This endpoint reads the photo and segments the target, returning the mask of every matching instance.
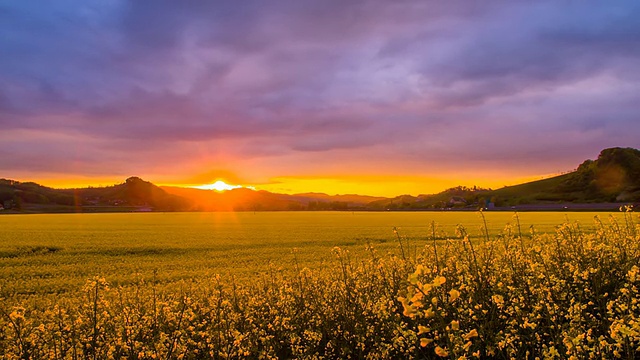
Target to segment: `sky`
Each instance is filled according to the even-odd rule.
[[[120,1],[90,0],[24,1],[0,0],[0,178],[37,182],[54,187],[97,186],[121,183],[131,175],[159,184],[185,186],[209,184],[218,180],[282,193],[323,192],[331,194],[355,193],[386,196],[433,193],[458,185],[496,188],[570,171],[608,147],[640,147],[640,1],[340,1],[336,0],[300,1]]]

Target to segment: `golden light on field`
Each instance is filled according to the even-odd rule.
[[[214,190],[220,192],[244,187],[240,185],[232,185],[228,184],[221,180],[217,180],[217,181],[211,184],[204,185],[198,186],[193,186],[196,188],[206,190]]]

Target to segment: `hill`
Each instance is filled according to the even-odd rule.
[[[506,204],[510,205],[552,202],[583,203],[634,202],[640,202],[640,150],[629,148],[610,148],[602,150],[596,160],[586,160],[573,172],[555,177],[542,180],[495,190],[490,194],[498,204]]]
[[[90,211],[268,211],[291,210],[413,210],[446,209],[474,210],[479,208],[500,209],[510,209],[516,206],[520,209],[562,209],[566,208],[597,209],[614,208],[621,203],[640,203],[640,150],[629,148],[610,148],[602,150],[596,160],[586,160],[572,172],[558,176],[494,190],[475,187],[458,186],[436,194],[413,196],[409,195],[387,198],[358,195],[329,195],[321,193],[283,194],[240,188],[223,192],[179,187],[160,187],[136,177],[130,177],[124,183],[112,186],[80,189],[54,189],[34,183],[0,179],[0,203],[4,208],[27,212]]]
[[[106,187],[102,187],[75,189],[54,189],[31,182],[20,182],[12,180],[0,179],[0,204],[6,209],[29,212],[94,212],[117,211],[168,211],[187,210],[191,207],[188,201],[178,196],[169,194],[153,184],[136,177],[129,177],[124,183]]]
[[[190,206],[189,202],[178,196],[170,194],[150,182],[145,181],[137,177],[129,177],[124,183],[109,187],[66,190],[82,200],[82,205],[105,206],[114,206],[135,207],[139,210],[148,209],[167,211],[189,210]]]
[[[7,209],[12,208],[22,210],[25,204],[47,204],[53,206],[69,207],[75,205],[75,199],[73,195],[60,190],[47,187],[31,182],[21,182],[5,179],[0,179],[0,206]]]
[[[609,148],[601,151],[596,160],[586,160],[573,171],[569,173],[549,178],[494,190],[477,188],[459,187],[448,189],[438,194],[413,196],[407,195],[369,203],[371,209],[408,210],[455,208],[462,209],[476,209],[480,207],[509,208],[515,206],[529,205],[533,209],[551,209],[555,207],[564,208],[571,204],[610,204],[609,207],[617,207],[616,203],[640,203],[640,150],[629,148]],[[582,208],[603,208],[595,206],[582,206]]]
[[[290,195],[273,193],[265,191],[258,191],[242,188],[221,192],[191,188],[165,186],[161,188],[171,194],[177,195],[189,200],[192,205],[192,209],[196,211],[251,211],[308,210],[335,210],[364,209],[369,202],[385,198],[357,195],[330,195],[319,193],[310,193]]]
[[[313,193],[290,195],[273,193],[242,188],[221,192],[191,188],[173,187],[160,187],[136,177],[130,177],[123,183],[106,187],[94,187],[78,189],[54,189],[31,182],[21,182],[13,180],[0,179],[0,204],[5,209],[22,212],[104,212],[127,211],[250,211],[347,210],[364,209],[369,202],[383,198],[357,195],[332,195]]]
[[[168,193],[179,196],[187,200],[190,204],[193,211],[265,211],[288,210],[302,210],[300,204],[292,200],[288,199],[286,195],[275,194],[265,191],[259,191],[243,188],[234,189],[222,192],[192,188],[174,187],[165,186],[161,188]]]

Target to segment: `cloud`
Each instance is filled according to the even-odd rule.
[[[513,6],[496,13],[487,21],[466,29],[469,33],[458,39],[459,45],[438,62],[427,62],[422,70],[426,83],[438,87],[433,93],[444,105],[459,102],[468,105],[477,105],[492,98],[513,96],[529,89],[550,89],[607,72],[623,78],[628,76],[637,77],[639,72],[632,65],[640,54],[639,38],[640,26],[634,19],[640,12],[638,4],[628,4],[623,8],[598,4],[587,6],[572,4],[560,5],[543,2],[525,6],[521,2],[518,7]]]
[[[7,54],[0,66],[0,126],[11,139],[0,144],[0,154],[12,154],[0,162],[0,171],[26,169],[67,172],[72,170],[63,160],[73,157],[79,171],[115,171],[120,160],[159,174],[168,158],[187,172],[208,173],[206,169],[197,170],[198,162],[237,173],[242,166],[255,170],[262,179],[275,170],[295,169],[301,173],[335,171],[338,161],[346,172],[360,170],[425,172],[469,166],[504,169],[537,160],[540,171],[553,171],[597,152],[604,146],[633,146],[640,133],[637,123],[640,46],[640,5],[633,1],[560,3],[550,1],[473,3],[429,1],[312,1],[237,2],[161,1],[69,1],[42,4],[8,3],[0,4],[0,32],[7,35],[0,44],[0,53]],[[64,142],[80,150],[71,154]]]

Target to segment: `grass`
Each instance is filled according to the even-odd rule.
[[[0,355],[4,358],[259,358],[570,358],[635,358],[640,353],[640,244],[635,216],[628,212],[594,222],[592,213],[569,214],[569,223],[556,213],[507,214],[503,213],[261,213],[255,214],[109,214],[0,217],[4,231],[0,241],[0,250],[7,254],[17,247],[39,250],[0,259],[2,280],[0,314]]]

